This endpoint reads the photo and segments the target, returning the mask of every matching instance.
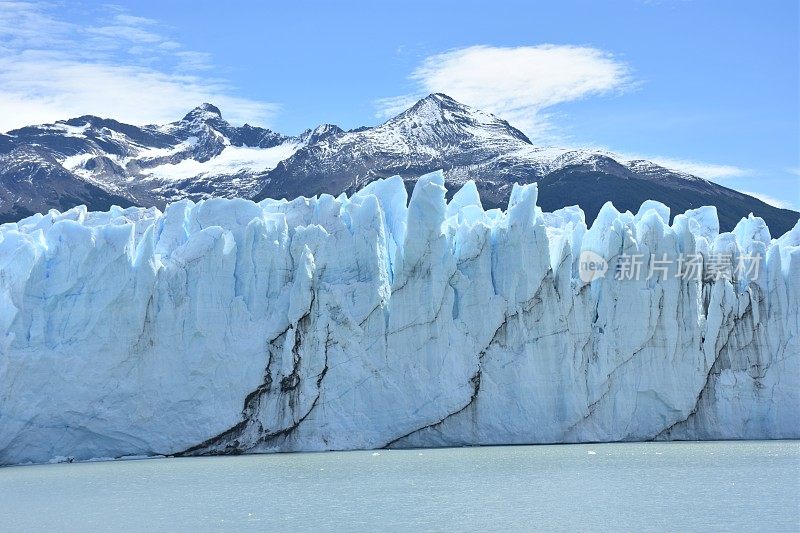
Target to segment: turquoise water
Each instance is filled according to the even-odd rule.
[[[800,527],[800,441],[763,442],[651,443],[463,448],[365,452],[346,452],[145,460],[0,468],[0,530],[153,530],[258,530],[365,529],[484,530],[565,530],[630,529],[799,531]]]

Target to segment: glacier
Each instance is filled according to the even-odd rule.
[[[163,213],[155,208],[52,211],[0,226],[0,465],[147,455],[187,455],[470,445],[651,440],[800,438],[800,223],[780,238],[772,238],[764,221],[750,215],[730,233],[720,233],[715,207],[704,207],[676,215],[671,225],[669,207],[647,201],[635,215],[606,204],[590,228],[577,206],[547,214],[537,207],[537,185],[514,186],[507,210],[484,210],[474,183],[468,182],[448,201],[441,171],[420,177],[409,200],[400,177],[374,181],[352,196],[301,198],[292,201],[225,199],[172,202]],[[677,261],[683,254],[716,255],[760,257],[758,268],[734,278],[679,277]],[[670,260],[666,269],[646,278],[621,279],[615,275],[625,254]],[[588,250],[607,261],[608,272],[589,281],[581,279],[581,255]]]

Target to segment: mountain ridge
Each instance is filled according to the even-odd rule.
[[[417,176],[443,168],[450,196],[468,179],[474,179],[485,207],[505,207],[513,183],[539,182],[541,206],[549,211],[570,205],[582,205],[590,223],[605,201],[612,201],[618,209],[635,211],[644,200],[653,199],[669,205],[674,213],[708,204],[717,206],[723,231],[751,212],[765,219],[778,236],[792,228],[798,217],[797,212],[773,207],[755,198],[703,179],[642,160],[627,160],[606,151],[535,147],[526,135],[501,118],[463,104],[442,93],[433,93],[379,125],[348,130],[326,123],[293,136],[250,125],[235,126],[226,121],[220,108],[206,102],[192,109],[178,121],[162,125],[136,126],[90,115],[0,133],[0,222],[11,222],[28,215],[54,208],[62,210],[83,203],[91,209],[106,209],[110,204],[164,207],[167,203],[185,198],[195,201],[213,197],[276,198],[352,193],[377,178],[401,175],[410,191]]]

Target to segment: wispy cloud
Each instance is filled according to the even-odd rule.
[[[548,109],[559,104],[597,95],[620,92],[630,87],[632,82],[628,65],[606,52],[589,46],[544,45],[508,48],[485,46],[474,46],[453,50],[428,57],[409,76],[418,89],[414,94],[386,98],[376,101],[379,116],[390,116],[407,107],[408,102],[432,92],[442,92],[462,102],[499,115],[524,131],[534,140],[551,138],[553,126]]]
[[[423,96],[422,94],[412,94],[410,95],[405,95],[381,98],[374,101],[374,103],[377,109],[376,117],[381,118],[390,118],[400,113],[409,108]]]
[[[202,51],[188,50],[165,32],[157,21],[133,15],[119,7],[108,6],[78,24],[59,18],[55,6],[48,4],[0,1],[0,131],[86,114],[105,116],[136,124],[168,122],[179,118],[189,109],[207,100],[221,107],[227,118],[234,122],[268,123],[278,109],[275,104],[240,97],[226,80],[208,75],[213,66],[212,57]]]
[[[787,209],[795,209],[795,207],[790,203],[762,193],[741,190],[742,193],[756,198],[763,202],[778,208]]]
[[[713,163],[654,155],[647,155],[624,153],[617,152],[615,155],[620,159],[629,160],[647,160],[669,169],[686,173],[706,179],[714,181],[718,181],[746,176],[751,172],[747,169],[732,165]]]

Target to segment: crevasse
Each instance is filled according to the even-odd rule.
[[[447,203],[441,172],[420,178],[409,202],[401,178],[374,181],[355,195],[279,201],[215,200],[171,203],[165,210],[134,208],[98,213],[79,208],[40,215],[0,227],[0,464],[161,454],[192,454],[426,446],[669,439],[800,438],[800,225],[776,240],[759,217],[744,218],[732,233],[719,234],[715,208],[701,208],[670,218],[667,206],[647,201],[636,215],[605,205],[590,229],[576,206],[545,214],[536,205],[537,185],[515,186],[507,211],[483,209],[474,183],[468,183]],[[680,255],[761,256],[758,268],[734,279],[690,279],[676,275]],[[616,279],[623,256],[643,254],[645,272],[654,257],[669,259],[668,271],[637,279]],[[609,273],[590,282],[581,281],[579,256],[588,249],[608,261]]]

